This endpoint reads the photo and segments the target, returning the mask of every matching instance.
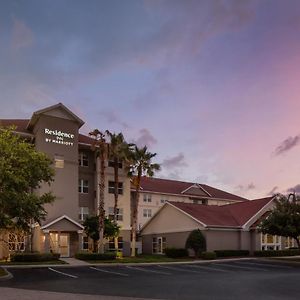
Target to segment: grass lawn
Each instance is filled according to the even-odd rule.
[[[120,259],[110,260],[89,260],[86,262],[93,263],[143,263],[162,262],[170,262],[187,261],[191,261],[195,259],[191,258],[178,258],[176,259],[167,257],[163,255],[140,255],[136,257],[125,257]]]
[[[0,267],[0,277],[7,275],[7,273],[4,269]]]
[[[62,264],[66,264],[66,262],[59,260],[48,261],[38,262],[13,262],[1,261],[0,259],[0,266],[3,265],[45,265]]]
[[[296,257],[274,257],[269,259],[273,260],[277,260],[289,262],[300,262],[300,257],[298,256]]]

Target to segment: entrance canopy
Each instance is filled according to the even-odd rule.
[[[84,228],[83,226],[66,215],[65,215],[60,216],[60,217],[41,227],[42,230],[57,231],[74,231],[83,230]]]

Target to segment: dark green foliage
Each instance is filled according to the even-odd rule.
[[[289,201],[287,197],[281,195],[276,201],[275,207],[272,211],[268,216],[268,217],[261,222],[259,229],[263,234],[268,234],[281,236],[294,238],[296,241],[299,248],[300,248],[300,242],[298,237],[300,236],[300,199],[295,196],[293,197],[293,201]]]
[[[75,253],[75,258],[82,260],[115,260],[116,258],[116,252],[99,253],[91,253],[85,252]]]
[[[172,258],[177,258],[186,257],[188,256],[188,252],[187,249],[183,248],[166,248],[165,251],[166,256]]]
[[[217,256],[215,252],[202,252],[200,256],[202,259],[207,260],[212,260],[216,259]]]
[[[37,195],[34,190],[40,187],[41,183],[50,183],[53,179],[54,171],[51,167],[52,162],[46,154],[36,151],[33,145],[13,133],[11,129],[4,129],[0,128],[0,217],[0,229],[9,229],[16,228],[28,231],[30,221],[41,223],[39,222],[46,217],[46,212],[44,208],[44,204],[54,202],[54,196],[50,193],[45,193],[41,195]]]
[[[300,255],[300,250],[298,249],[290,249],[286,250],[270,250],[256,251],[254,252],[254,256],[261,257],[271,257],[288,256],[296,256]]]
[[[245,256],[249,256],[249,250],[216,250],[213,252],[215,252],[217,257],[236,257]]]
[[[15,253],[11,255],[11,261],[14,262],[39,262],[52,261],[59,260],[60,256],[60,254],[56,253]]]
[[[189,235],[186,242],[186,248],[189,249],[193,249],[196,257],[198,257],[200,253],[206,250],[206,240],[204,236],[200,230],[198,229],[194,230],[189,234]]]

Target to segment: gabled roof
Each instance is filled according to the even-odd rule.
[[[46,229],[59,222],[64,219],[68,221],[77,227],[82,230],[83,229],[84,229],[83,225],[80,224],[66,215],[63,215],[46,224],[41,227],[42,230]]]
[[[179,202],[172,202],[166,203],[184,212],[189,215],[193,218],[206,225],[206,227],[233,227],[240,228],[247,224],[249,220],[253,218],[275,198],[273,197],[269,197],[260,199],[225,205],[221,206],[203,205],[187,203]]]
[[[238,196],[216,188],[210,186],[205,184],[201,184],[189,182],[179,181],[167,179],[163,179],[143,176],[141,179],[141,185],[143,192],[153,192],[166,194],[185,195],[192,196],[190,197],[196,196],[194,189],[190,188],[198,186],[199,188],[199,197],[223,199],[237,201],[247,201],[248,199]]]

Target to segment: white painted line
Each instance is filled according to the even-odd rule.
[[[182,273],[182,271],[192,273],[203,274],[203,272],[199,271],[191,270],[182,268],[168,267],[160,265],[156,265],[161,268],[173,270],[177,271],[181,271]]]
[[[69,277],[74,278],[79,278],[77,276],[69,274],[56,270],[52,268],[48,267],[48,269],[59,274]]]
[[[293,267],[288,266],[274,265],[266,263],[262,263],[248,262],[237,262],[240,264],[251,265],[262,266],[266,267],[275,268],[292,269]]]
[[[127,276],[125,277],[129,276],[128,274],[116,272],[106,270],[93,267],[89,267],[89,268],[100,272],[109,273],[122,276]]]
[[[137,267],[129,266],[125,266],[129,269],[131,269],[145,272],[154,273],[165,275],[173,275],[170,273],[163,272],[151,270]]]
[[[206,266],[201,266],[203,265],[199,266],[189,265],[188,267],[200,269],[209,270],[215,271],[228,273],[229,272],[234,272],[230,270],[225,270],[212,267]]]
[[[234,265],[230,264],[232,265],[224,264],[213,264],[211,265],[222,267],[241,269],[248,270],[254,270],[265,271],[269,271],[266,269],[252,267],[248,266],[250,267],[242,266]]]

